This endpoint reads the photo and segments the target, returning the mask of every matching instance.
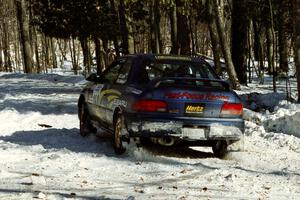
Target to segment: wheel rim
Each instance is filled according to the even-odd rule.
[[[81,106],[80,117],[80,130],[83,130],[85,121],[84,118],[85,113],[84,110],[84,105]]]
[[[114,137],[115,147],[117,148],[121,148],[121,137],[122,123],[121,118],[118,118],[116,122],[115,129],[115,139]]]

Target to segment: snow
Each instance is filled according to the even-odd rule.
[[[141,148],[131,148],[127,155],[116,156],[113,151],[110,134],[103,132],[84,138],[80,137],[78,127],[79,123],[77,115],[77,100],[80,89],[85,82],[81,76],[49,74],[10,74],[0,73],[0,199],[45,199],[49,200],[66,199],[179,199],[183,200],[188,199],[300,199],[300,141],[299,128],[300,120],[299,105],[285,101],[285,97],[283,83],[279,94],[273,94],[270,83],[263,86],[254,83],[244,88],[240,95],[255,94],[251,101],[250,105],[254,103],[261,109],[245,108],[246,130],[242,140],[230,146],[230,152],[224,160],[213,157],[211,149],[203,148],[180,148],[149,146]],[[292,88],[295,88],[295,81],[292,79]]]

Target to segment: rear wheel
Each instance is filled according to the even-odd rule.
[[[79,112],[80,128],[80,134],[82,137],[86,137],[89,133],[93,133],[96,132],[96,128],[92,126],[90,119],[85,103],[83,103],[80,105]]]
[[[120,155],[126,152],[126,148],[123,143],[122,138],[122,134],[124,130],[124,117],[123,117],[120,112],[118,115],[117,113],[116,119],[114,125],[113,143],[114,150],[116,154]]]
[[[227,146],[228,146],[226,141],[224,140],[219,140],[221,141],[217,141],[213,146],[212,149],[215,156],[221,158],[225,157],[225,156],[227,153]]]

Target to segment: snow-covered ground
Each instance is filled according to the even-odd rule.
[[[250,108],[261,108],[259,113],[245,108],[246,130],[244,139],[231,147],[230,152],[225,159],[214,158],[210,149],[196,149],[186,148],[182,149],[150,147],[138,149],[134,148],[125,156],[116,156],[112,149],[110,134],[102,133],[86,138],[81,138],[78,131],[77,102],[78,95],[84,81],[80,76],[5,74],[0,74],[0,199],[25,199],[88,199],[137,199],[178,199],[182,200],[189,199],[300,199],[300,105],[284,102],[285,94],[272,94],[270,83],[263,87],[254,83],[248,87],[244,87],[241,95]],[[264,93],[255,95],[253,92]]]

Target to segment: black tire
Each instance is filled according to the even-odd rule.
[[[123,117],[120,112],[118,115],[117,113],[116,119],[114,121],[114,127],[113,140],[113,144],[114,150],[116,154],[120,155],[126,152],[126,148],[123,144],[122,137],[122,132],[124,128],[124,117]]]
[[[226,156],[227,152],[227,147],[228,145],[226,141],[224,140],[219,140],[221,141],[217,141],[213,146],[212,149],[215,156],[219,158],[224,158]]]
[[[96,128],[92,126],[90,119],[85,103],[84,102],[80,105],[79,110],[79,117],[80,125],[79,123],[80,129],[80,135],[83,137],[85,137],[91,133],[95,133],[96,132]]]

